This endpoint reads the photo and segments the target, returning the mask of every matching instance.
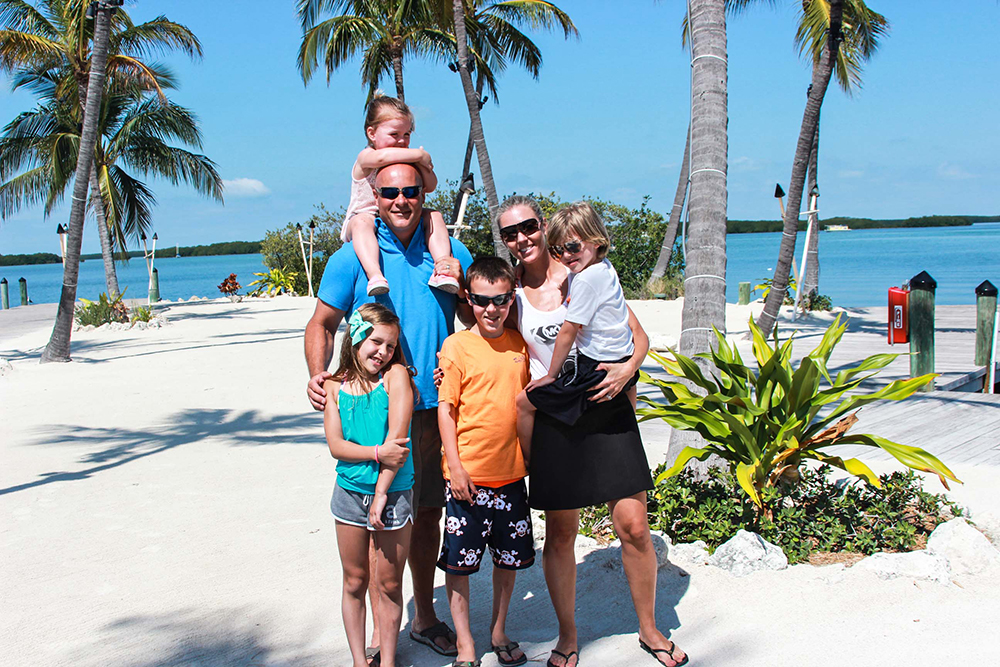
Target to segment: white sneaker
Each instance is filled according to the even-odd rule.
[[[457,294],[460,286],[457,280],[449,275],[434,273],[428,281],[429,286],[451,294]]]
[[[367,296],[375,296],[385,294],[390,291],[388,281],[384,278],[373,278],[368,281],[367,288]]]

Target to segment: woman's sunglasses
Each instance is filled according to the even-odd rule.
[[[575,254],[581,251],[583,247],[581,241],[571,241],[562,245],[552,244],[554,245],[549,245],[548,250],[551,256],[557,259],[561,258],[564,253]]]
[[[512,291],[490,297],[491,296],[480,295],[468,292],[468,297],[471,304],[480,307],[486,307],[491,303],[496,307],[500,307],[507,304],[512,298],[515,292]]]
[[[392,200],[396,199],[401,192],[406,199],[414,199],[418,197],[422,186],[418,185],[411,186],[406,186],[401,188],[397,187],[385,187],[379,188],[379,194],[381,198]]]
[[[504,227],[500,229],[500,235],[503,242],[508,243],[516,241],[518,233],[522,233],[526,236],[536,233],[540,228],[540,223],[538,219],[534,218],[530,218],[515,224]]]

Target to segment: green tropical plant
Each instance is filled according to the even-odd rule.
[[[110,323],[125,323],[130,321],[130,315],[127,307],[123,300],[123,293],[110,299],[106,293],[101,293],[96,301],[80,298],[81,305],[77,306],[74,313],[74,318],[79,326],[99,326]]]
[[[855,409],[878,400],[903,400],[931,381],[935,373],[893,382],[875,391],[864,393],[858,387],[893,361],[899,354],[876,354],[832,377],[827,369],[828,359],[848,326],[839,314],[817,347],[794,368],[791,363],[793,336],[781,344],[775,331],[772,346],[753,320],[749,320],[758,372],[745,365],[735,345],[731,346],[717,329],[717,350],[699,355],[715,367],[710,379],[692,359],[675,352],[670,360],[654,352],[649,353],[671,376],[685,379],[705,394],[700,395],[681,382],[654,378],[643,372],[642,381],[660,388],[667,402],[663,403],[640,397],[647,406],[638,410],[641,420],[660,418],[678,430],[697,432],[706,442],[703,447],[685,447],[670,467],[659,476],[660,481],[680,472],[691,459],[703,460],[714,454],[727,462],[739,485],[760,511],[769,516],[774,508],[767,502],[769,490],[782,484],[794,485],[798,481],[802,462],[809,459],[832,465],[879,487],[880,481],[867,465],[855,458],[845,459],[822,451],[836,445],[854,444],[880,448],[910,469],[936,473],[947,489],[947,479],[959,481],[945,464],[921,448],[899,444],[875,435],[848,433],[857,420]]]
[[[153,318],[153,311],[151,307],[145,306],[136,306],[132,311],[130,319],[132,323],[141,322],[150,322]]]
[[[270,269],[277,268],[295,271],[294,292],[301,294],[307,294],[309,290],[302,249],[299,242],[298,225],[289,223],[283,228],[266,232],[264,240],[259,244],[264,265]],[[329,258],[343,245],[340,236],[340,225],[344,215],[343,208],[337,212],[331,212],[321,203],[315,207],[316,211],[309,219],[302,224],[306,250],[308,254],[308,229],[314,224],[313,262],[312,266],[313,288],[317,293]]]
[[[233,296],[237,295],[241,287],[237,280],[237,274],[231,273],[228,277],[224,279],[218,288],[221,293],[226,296]]]
[[[273,268],[267,273],[253,273],[259,279],[250,283],[248,287],[257,287],[250,294],[255,296],[263,294],[270,296],[276,296],[283,293],[296,294],[295,287],[295,282],[298,275],[296,272],[278,268]]]
[[[773,283],[773,278],[763,278],[760,283],[754,286],[754,290],[761,290],[761,297],[765,302],[771,290]],[[794,278],[790,278],[788,282],[788,290],[794,290],[797,288],[797,284]],[[786,305],[791,305],[795,302],[787,292],[783,303]]]

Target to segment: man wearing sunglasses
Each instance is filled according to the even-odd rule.
[[[424,194],[420,172],[409,163],[385,166],[378,172],[374,188],[379,212],[376,227],[384,275],[392,285],[392,292],[374,297],[367,295],[367,277],[350,243],[332,255],[325,268],[314,313],[305,329],[305,354],[310,377],[307,388],[308,397],[315,410],[323,410],[328,398],[322,384],[332,377],[328,370],[334,350],[334,338],[343,320],[364,303],[376,301],[393,310],[401,320],[401,343],[406,360],[417,370],[414,380],[419,395],[413,411],[410,434],[415,473],[414,497],[417,510],[410,545],[409,563],[413,582],[415,611],[410,636],[443,655],[457,655],[454,632],[437,618],[433,605],[433,580],[440,543],[439,522],[445,502],[441,462],[441,442],[437,424],[437,390],[432,379],[442,341],[453,332],[456,313],[471,326],[474,321],[470,307],[460,308],[456,296],[427,286],[435,264],[426,243],[425,226],[430,224],[430,213],[423,209]],[[459,241],[451,239],[453,256],[440,260],[438,268],[464,282],[463,271],[473,262],[469,251]]]

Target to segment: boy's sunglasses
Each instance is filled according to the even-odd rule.
[[[468,292],[468,298],[471,304],[480,307],[486,307],[491,303],[497,307],[503,306],[510,302],[515,292],[511,291],[491,297],[490,296],[480,295]]]
[[[514,242],[517,238],[519,232],[527,236],[536,233],[540,228],[540,222],[535,218],[530,218],[515,224],[504,227],[500,229],[500,235],[503,242],[508,243]]]
[[[381,198],[392,200],[396,199],[401,192],[406,199],[414,199],[418,197],[421,190],[422,185],[415,185],[411,186],[406,186],[401,188],[397,187],[385,187],[379,188],[379,194]]]
[[[583,247],[581,241],[571,241],[562,245],[552,244],[554,245],[549,245],[548,250],[551,256],[557,259],[561,258],[564,253],[575,254],[581,251]]]

